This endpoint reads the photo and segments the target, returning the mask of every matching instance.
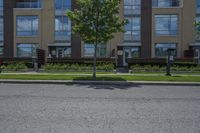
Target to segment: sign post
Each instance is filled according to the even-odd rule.
[[[174,49],[168,49],[167,52],[167,61],[166,72],[166,76],[171,76],[171,63],[172,65],[174,61],[174,57],[175,56],[171,55],[172,51],[174,51]]]

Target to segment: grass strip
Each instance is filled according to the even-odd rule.
[[[97,75],[97,80],[100,81],[164,81],[181,82],[200,82],[200,76],[170,76],[172,77],[166,76],[152,76],[128,75]],[[48,74],[50,75],[34,74],[0,74],[0,79],[9,79],[26,80],[92,80],[92,76],[88,75],[54,75]]]

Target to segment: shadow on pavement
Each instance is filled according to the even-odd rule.
[[[125,82],[127,81],[122,78],[118,77],[97,77],[97,79],[95,80],[94,81],[92,77],[87,77],[87,80],[86,77],[78,77],[73,80],[74,81],[82,81],[81,83],[77,83],[76,86],[80,87],[83,86],[83,85],[89,87],[87,88],[92,88],[97,90],[101,89],[108,90],[116,90],[114,89],[126,90],[130,88],[137,87],[137,88],[141,88],[141,86],[136,84],[128,83]],[[113,84],[115,82],[123,82],[120,86],[119,83],[117,85]],[[100,81],[98,82],[94,82],[96,81]]]

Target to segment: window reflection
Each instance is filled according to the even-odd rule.
[[[170,35],[174,36],[178,34],[178,15],[155,15],[155,31],[156,35]]]
[[[56,10],[64,10],[71,9],[71,0],[55,0],[55,6]]]
[[[155,44],[155,56],[158,57],[167,57],[167,50],[170,49],[174,49],[174,51],[172,53],[173,56],[176,56],[177,54],[177,44],[173,43],[157,43],[159,44]]]
[[[141,0],[124,0],[124,14],[128,15],[129,14],[140,14],[141,12]]]
[[[16,3],[16,7],[19,8],[41,8],[41,0],[17,0]]]
[[[38,44],[17,44],[17,57],[36,57],[36,49],[38,48]]]
[[[70,40],[71,38],[71,21],[65,16],[56,16],[55,19],[55,37],[56,41],[63,41]]]
[[[129,21],[128,23],[125,27],[125,31],[124,38],[125,41],[140,41],[141,39],[141,18],[139,17],[127,17],[125,18]]]
[[[182,0],[154,0],[152,1],[153,7],[179,7],[181,4],[180,5],[181,1]]]
[[[87,57],[93,57],[94,55],[94,51],[95,53],[94,49],[94,45],[92,44],[85,44],[84,47],[84,56]],[[106,46],[108,45],[104,44],[98,44],[97,47],[97,57],[106,57],[106,48],[107,50]]]
[[[17,16],[17,36],[37,36],[38,34],[38,26],[39,28],[38,24],[39,25],[38,23],[39,19],[38,21],[38,16]]]

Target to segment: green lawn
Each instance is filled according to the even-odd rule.
[[[164,76],[144,76],[136,75],[138,76],[130,75],[98,75],[97,78],[97,80],[102,81],[168,81],[191,82],[200,82],[200,76],[170,76],[172,77]],[[65,75],[59,74],[61,75],[41,74],[0,74],[0,79],[10,79],[27,80],[92,80],[92,76],[86,75]]]

